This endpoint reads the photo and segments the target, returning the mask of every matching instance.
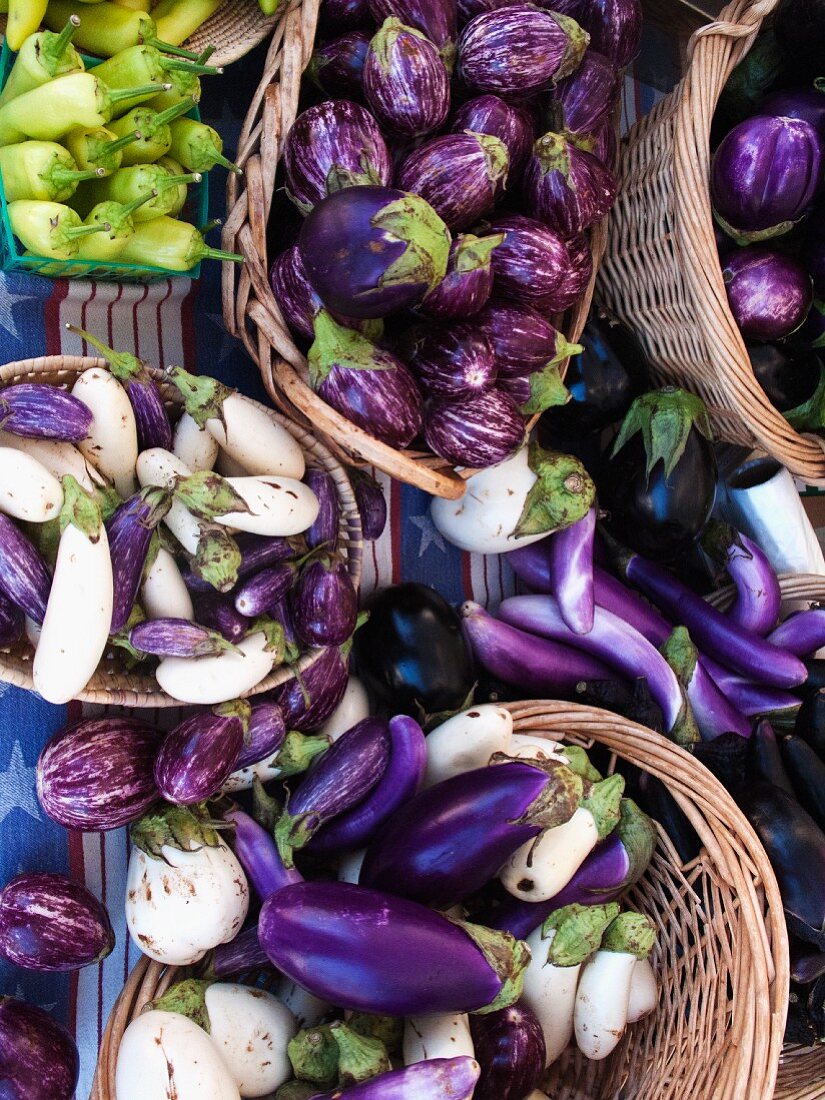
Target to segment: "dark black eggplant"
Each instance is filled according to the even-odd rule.
[[[686,863],[696,858],[701,848],[701,842],[692,825],[664,783],[649,773],[641,772],[633,788],[635,797],[639,805],[649,816],[663,827],[682,860]]]
[[[788,735],[781,740],[782,756],[793,786],[793,792],[796,798],[820,826],[825,830],[825,765],[810,745],[801,738],[794,735]]]
[[[822,59],[825,48],[825,5],[819,0],[782,0],[774,15],[773,29],[780,48],[793,72],[795,81],[801,85],[813,80],[822,73]]]
[[[794,731],[796,735],[802,737],[815,751],[821,760],[825,761],[825,690],[820,688],[808,696],[801,705],[796,717]]]
[[[757,380],[775,407],[781,412],[789,411],[806,402],[814,393],[819,383],[823,365],[820,356],[815,352],[771,344],[747,343],[747,348],[752,367]]]
[[[770,723],[763,720],[758,723],[752,739],[752,751],[750,773],[753,781],[769,783],[781,789],[791,796],[796,797],[794,787],[784,765],[778,741]]]
[[[471,1016],[471,1029],[476,1057],[481,1067],[481,1075],[473,1094],[474,1100],[520,1100],[531,1095],[540,1082],[544,1070],[545,1054],[545,1039],[541,1024],[533,1011],[522,1003],[482,1016]]]
[[[404,583],[380,591],[365,604],[370,614],[369,621],[355,634],[355,652],[357,667],[369,690],[392,707],[394,712],[419,717],[419,707],[429,714],[460,708],[473,687],[472,659],[463,637],[460,617],[432,587],[416,583]]]

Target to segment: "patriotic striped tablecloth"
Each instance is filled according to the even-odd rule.
[[[109,909],[118,939],[113,953],[100,965],[69,977],[35,974],[0,963],[0,992],[24,998],[54,1013],[74,1030],[81,1053],[81,1073],[77,1096],[83,1100],[89,1095],[100,1037],[114,1001],[138,955],[124,927],[123,902],[129,843],[125,829],[106,834],[69,833],[50,822],[40,809],[35,792],[35,761],[48,736],[68,722],[100,708],[50,706],[29,693],[0,684],[0,885],[22,870],[63,871],[86,883]],[[197,285],[184,278],[144,287],[49,280],[14,274],[0,274],[0,363],[45,354],[81,352],[80,341],[64,329],[68,321],[96,334],[118,349],[131,350],[156,366],[178,363],[193,371],[214,375],[254,396],[264,397],[257,371],[240,344],[226,334],[222,324],[218,265],[203,265],[204,276]],[[365,548],[364,592],[402,580],[417,580],[434,585],[452,602],[473,598],[491,607],[513,591],[513,577],[500,559],[463,555],[447,545],[429,521],[428,495],[382,478],[390,507],[390,521],[382,540]],[[217,127],[232,151],[250,96],[261,72],[262,50],[234,66],[225,77],[204,83],[203,117]],[[658,92],[628,77],[622,94],[625,124],[651,109]],[[644,58],[660,72],[674,71],[674,51],[661,36],[651,34]],[[211,177],[211,217],[223,214],[223,175],[214,171]],[[169,714],[149,714],[146,719],[169,722]]]

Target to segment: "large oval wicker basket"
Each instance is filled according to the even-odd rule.
[[[340,551],[346,558],[349,572],[357,591],[360,583],[362,556],[361,521],[353,491],[345,470],[323,445],[308,432],[268,408],[267,414],[290,433],[303,449],[307,466],[323,469],[333,478],[337,489],[341,512]],[[79,697],[83,702],[131,707],[180,707],[180,702],[161,691],[153,675],[127,669],[115,655],[104,661]],[[0,387],[26,381],[45,382],[68,390],[83,371],[95,366],[105,366],[104,361],[98,358],[59,355],[14,362],[0,367]],[[34,691],[32,672],[33,647],[25,640],[13,647],[0,649],[0,681]],[[279,686],[305,670],[317,659],[319,651],[310,649],[302,655],[296,667],[276,669],[247,694],[256,695]],[[183,410],[177,389],[163,380],[162,372],[153,371],[172,419],[176,420]]]
[[[628,896],[628,903],[651,916],[659,932],[653,962],[660,977],[660,1004],[655,1014],[630,1028],[613,1055],[602,1063],[589,1062],[571,1049],[549,1072],[546,1088],[552,1100],[768,1100],[772,1096],[781,1047],[788,992],[788,944],[777,885],[762,847],[730,796],[701,764],[658,734],[608,712],[567,703],[527,702],[510,704],[517,732],[606,747],[614,756],[658,777],[666,784],[695,827],[704,845],[698,858],[684,866],[663,832],[649,870]],[[115,1100],[114,1079],[118,1047],[127,1023],[181,974],[144,958],[137,965],[115,1006],[104,1035],[91,1100]]]
[[[709,192],[710,126],[717,101],[730,73],[752,45],[764,19],[774,10],[779,0],[735,0],[723,9],[717,21],[696,31],[690,44],[688,69],[680,85],[629,131],[622,145],[618,198],[609,223],[607,248],[596,289],[609,310],[635,330],[643,342],[659,380],[678,383],[706,400],[719,439],[767,450],[801,479],[814,482],[825,477],[825,454],[818,438],[798,434],[772,405],[754,377],[742,337],[729,309],[715,240]]]
[[[269,395],[289,416],[321,433],[332,449],[347,456],[349,461],[370,463],[392,476],[435,495],[451,498],[461,497],[469,470],[459,475],[448,462],[428,452],[395,449],[369,435],[320,399],[308,385],[306,359],[294,343],[269,283],[268,270],[273,257],[268,251],[267,231],[277,170],[285,138],[297,114],[302,73],[312,54],[320,0],[291,0],[282,22],[276,28],[265,65],[264,75],[244,123],[236,159],[246,172],[243,177],[235,176],[228,181],[228,213],[223,232],[223,247],[244,254],[244,265],[224,264],[223,279],[224,317],[229,331],[242,339],[251,357],[257,362]],[[582,333],[590,308],[597,270],[606,243],[606,224],[600,222],[590,233],[595,272],[583,299],[562,319],[554,319],[574,342]]]

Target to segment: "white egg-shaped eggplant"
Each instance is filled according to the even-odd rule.
[[[341,701],[319,731],[332,742],[336,740],[345,732],[364,719],[370,716],[371,710],[368,695],[362,682],[356,676],[350,676]]]
[[[88,437],[79,442],[78,447],[86,459],[108,480],[112,482],[120,495],[126,500],[136,491],[135,470],[138,454],[137,428],[133,410],[125,390],[107,369],[96,367],[83,371],[70,392],[91,410],[93,419]]]
[[[514,733],[508,747],[502,751],[508,756],[521,759],[548,759],[564,758],[564,746],[558,742],[548,739],[530,735]]]
[[[466,1014],[450,1014],[407,1018],[404,1025],[403,1044],[403,1059],[406,1066],[432,1059],[463,1056],[474,1057],[474,1046],[470,1030],[469,1019]]]
[[[34,457],[24,451],[0,446],[0,511],[16,519],[36,523],[41,523],[58,517],[63,501],[63,492],[60,481]]]
[[[484,704],[455,715],[429,733],[427,740],[427,762],[424,785],[430,786],[458,774],[486,766],[494,753],[506,751],[511,739],[513,727],[513,717],[507,709],[490,704]]]
[[[226,651],[214,656],[187,658],[172,657],[161,659],[156,670],[156,681],[165,692],[181,702],[206,705],[224,702],[245,695],[266,677],[273,668],[275,656],[264,633],[259,631],[242,639],[233,651]]]
[[[142,586],[142,604],[148,619],[166,618],[194,620],[194,610],[192,600],[175,559],[165,548],[160,547],[155,559],[145,575]]]
[[[291,478],[275,476],[260,477],[227,478],[229,484],[247,505],[249,512],[232,512],[214,517],[220,524],[242,531],[267,536],[290,536],[302,533],[311,526],[318,514],[319,502],[312,490],[302,482]]]
[[[297,1024],[291,1011],[273,995],[263,990],[230,983],[217,983],[206,988],[205,1003],[209,1018],[209,1035],[230,1072],[242,1097],[262,1097],[272,1092],[292,1076],[292,1069],[287,1053],[287,1045],[297,1031]]]
[[[89,464],[76,446],[68,442],[19,436],[0,430],[0,446],[7,447],[26,453],[36,460],[58,480],[70,473],[86,491],[91,492],[106,484],[105,479]]]
[[[279,982],[275,991],[278,998],[292,1014],[298,1028],[317,1027],[333,1007],[327,1002],[287,978],[283,977]]]
[[[636,960],[631,977],[631,981],[627,1017],[627,1023],[633,1023],[653,1012],[658,1005],[658,985],[655,973],[649,959],[644,958]]]
[[[213,435],[205,429],[200,428],[196,422],[188,413],[184,413],[176,424],[173,437],[173,453],[193,472],[214,469],[220,448]]]

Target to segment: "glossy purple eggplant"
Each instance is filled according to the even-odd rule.
[[[484,307],[490,297],[493,283],[491,256],[501,239],[496,235],[478,237],[472,234],[458,235],[452,243],[450,250],[447,271],[443,279],[426,295],[417,308],[420,313],[439,320],[466,319],[475,315]]]
[[[77,970],[100,961],[111,953],[115,942],[115,935],[106,909],[86,887],[60,874],[30,872],[17,875],[0,890],[0,957],[13,964],[31,970],[64,972]]]
[[[590,48],[606,57],[618,70],[628,65],[638,54],[641,40],[643,16],[640,0],[575,0],[575,17],[590,36]]]
[[[595,129],[588,135],[577,137],[576,141],[582,149],[590,153],[613,174],[617,172],[619,164],[619,152],[617,130],[612,118],[606,117],[598,123]]]
[[[346,188],[371,184],[387,185],[392,177],[391,159],[384,139],[374,119],[364,107],[347,100],[330,100],[311,107],[300,114],[288,132],[283,154],[287,192],[297,207],[306,214],[328,195]]]
[[[499,463],[517,450],[523,442],[525,434],[524,418],[513,398],[502,390],[494,388],[483,393],[451,400],[434,398],[426,405],[424,417],[424,435],[427,445],[433,452],[454,465],[473,468],[484,468]]]
[[[403,336],[398,348],[399,354],[428,395],[451,398],[470,397],[488,390],[495,384],[497,369],[493,348],[486,336],[471,322],[460,322],[449,327],[432,325],[416,326]]]
[[[559,231],[566,238],[580,233],[605,216],[613,204],[616,194],[616,184],[613,175],[595,156],[581,149],[561,134],[548,132],[536,141],[523,173],[523,191],[525,208],[529,215]]]
[[[501,8],[513,6],[522,0],[457,0],[457,10],[460,23],[467,23],[478,15],[497,10]]]
[[[303,544],[292,539],[278,536],[269,537],[242,532],[233,536],[241,554],[241,563],[238,568],[238,579],[247,577],[268,566],[300,556],[303,550]],[[213,595],[215,591],[213,587],[190,571],[185,571],[183,575],[187,587],[192,593]]]
[[[282,562],[259,571],[238,585],[235,592],[234,605],[236,611],[249,619],[268,612],[271,607],[286,596],[295,584],[298,574],[297,566],[291,562]]]
[[[318,499],[320,506],[318,516],[304,536],[309,547],[314,548],[324,545],[330,552],[336,549],[339,534],[341,513],[337,487],[331,475],[322,468],[309,468],[303,480],[313,491]]]
[[[225,596],[215,593],[213,596],[207,594],[196,596],[194,603],[195,616],[198,623],[218,632],[229,642],[237,643],[246,635],[250,625],[248,619],[236,610],[231,595]]]
[[[346,1008],[372,1013],[399,1016],[494,1010],[514,1002],[519,996],[523,971],[529,957],[525,944],[476,926],[450,920],[419,904],[359,886],[337,882],[305,882],[280,890],[265,902],[259,920],[258,937],[273,965],[310,992]]]
[[[361,469],[352,468],[349,473],[361,522],[362,534],[365,541],[378,540],[385,529],[387,518],[387,504],[383,489],[377,480]]]
[[[294,590],[292,598],[292,609],[297,636],[307,647],[317,647],[341,645],[352,635],[356,625],[358,612],[358,597],[345,561],[335,555],[323,555],[304,566]]]
[[[817,87],[799,88],[783,89],[769,93],[758,105],[758,114],[802,120],[811,125],[817,133],[821,143],[825,142],[825,93]]]
[[[802,324],[813,301],[812,281],[800,263],[791,257],[756,245],[752,245],[732,252],[726,257],[722,273],[731,312],[743,335],[751,339],[769,341],[786,337]]]
[[[106,524],[106,528],[112,565],[114,598],[110,634],[117,634],[125,628],[140,588],[153,533],[171,506],[172,498],[170,491],[153,487],[147,487],[120,505]]]
[[[494,348],[500,375],[504,377],[524,377],[560,362],[578,349],[579,345],[570,344],[563,335],[543,316],[527,305],[506,301],[492,300],[478,316],[475,322],[488,338]]]
[[[516,179],[531,149],[536,136],[534,120],[529,110],[516,104],[509,104],[496,95],[480,95],[466,102],[455,111],[449,127],[455,134],[469,131],[494,136],[503,142],[509,155],[509,177],[511,182]]]
[[[776,626],[782,599],[781,590],[774,570],[767,556],[758,545],[746,536],[722,524],[718,524],[703,536],[703,547],[708,550],[708,538],[712,539],[711,554],[714,560],[720,560],[730,579],[736,587],[736,596],[727,613],[731,619],[745,629],[764,636]]]
[[[549,129],[555,132],[565,132],[578,135],[592,133],[600,122],[609,115],[615,104],[618,93],[618,75],[615,66],[606,58],[594,50],[588,49],[579,67],[569,76],[557,83],[549,95],[545,110]]]
[[[545,1069],[546,1052],[543,1028],[534,1012],[524,1004],[516,1004],[496,1012],[471,1018],[471,1031],[475,1055],[481,1067],[481,1073],[472,1100],[525,1100],[539,1085]]]
[[[313,337],[313,320],[323,306],[321,299],[310,283],[305,271],[297,245],[292,245],[277,256],[270,270],[270,282],[279,308],[287,324],[293,332],[308,339]]]
[[[582,780],[560,762],[535,763],[505,758],[504,762],[456,775],[423,791],[397,810],[369,845],[360,874],[360,884],[442,909],[461,901],[490,881],[514,852],[544,829],[562,824],[572,817],[583,794]]]
[[[42,625],[51,586],[51,578],[45,562],[34,546],[9,517],[0,513],[0,590],[12,604],[19,608],[38,625]]]
[[[403,24],[421,32],[436,46],[451,72],[454,59],[457,30],[456,6],[454,0],[369,0],[369,8],[373,18],[379,26],[389,17],[396,17]]]
[[[224,819],[233,826],[230,836],[233,850],[254,890],[262,901],[271,894],[287,886],[304,880],[298,870],[286,868],[269,833],[251,817],[236,807],[225,814]]]
[[[297,653],[298,641],[295,629],[291,603],[288,597],[284,597],[269,608],[269,616],[281,625],[287,646],[292,646]]]
[[[314,1094],[311,1100],[425,1100],[471,1100],[479,1074],[479,1064],[467,1056],[459,1056],[454,1058],[429,1059],[404,1068],[381,1074],[357,1085]]]
[[[816,607],[808,610],[796,612],[787,618],[768,635],[768,639],[771,643],[800,657],[809,657],[825,645],[825,608]]]
[[[241,769],[265,759],[270,755],[274,755],[283,743],[287,732],[282,712],[278,704],[266,702],[256,702],[252,707],[248,726],[240,754],[235,764],[235,769]]]
[[[577,634],[587,634],[593,627],[595,608],[593,573],[593,558],[596,521],[596,509],[592,507],[584,518],[549,537],[548,546],[554,594],[558,602],[560,612],[566,624]]]
[[[9,996],[2,996],[0,1000],[0,1075],[4,1096],[8,1100],[73,1100],[79,1074],[79,1056],[74,1040],[67,1029],[43,1010]]]
[[[570,266],[565,280],[557,289],[554,295],[554,304],[560,311],[569,309],[580,301],[585,293],[593,275],[593,254],[588,237],[584,234],[577,234],[567,239]]]
[[[159,657],[185,657],[190,658],[215,655],[233,648],[233,643],[227,640],[223,634],[188,619],[165,618],[141,621],[129,630],[129,642],[139,652]]]
[[[208,972],[209,976],[221,979],[238,976],[253,970],[265,970],[270,967],[269,960],[259,942],[257,925],[253,925],[239,933],[233,940],[216,946],[212,954]]]
[[[154,768],[155,783],[162,796],[169,802],[186,805],[202,802],[216,794],[236,767],[244,742],[244,729],[248,714],[248,704],[235,704],[222,704],[214,709],[201,711],[186,719],[167,734],[158,752]]]
[[[510,214],[495,220],[491,227],[493,231],[504,234],[504,240],[495,250],[491,259],[494,278],[494,294],[500,298],[511,299],[520,304],[530,306],[542,313],[556,313],[564,309],[568,300],[568,277],[571,266],[571,258],[567,242],[560,234],[542,223],[519,214]]]
[[[92,423],[92,413],[82,401],[58,387],[41,383],[21,383],[0,389],[0,428],[9,433],[24,437],[56,440],[77,443],[87,437]]]
[[[339,37],[317,46],[312,56],[307,72],[324,93],[331,98],[357,99],[363,95],[363,70],[371,36],[363,30],[351,30]]]
[[[726,669],[710,658],[703,656],[700,664],[729,702],[738,712],[749,718],[774,715],[784,713],[790,716],[800,707],[800,698],[791,692],[756,683]]]
[[[421,137],[438,129],[447,118],[450,102],[450,84],[448,71],[437,48],[424,34],[394,17],[388,17],[370,42],[364,68],[364,92],[370,108],[380,124],[389,132],[403,137]]]
[[[346,690],[349,672],[349,645],[341,647],[332,646],[324,649],[300,678],[293,678],[272,691],[270,700],[280,706],[286,728],[309,732],[318,729],[334,711]]]
[[[24,615],[21,609],[13,603],[0,591],[0,646],[12,646],[21,639],[24,631]]]
[[[38,799],[47,816],[64,828],[88,831],[104,831],[120,827],[140,818],[159,797],[153,775],[154,761],[164,734],[149,725],[127,717],[108,716],[104,718],[86,719],[62,728],[48,740],[38,759],[36,776]]]
[[[499,138],[488,134],[465,131],[432,138],[409,154],[399,167],[395,182],[402,190],[416,193],[426,200],[452,231],[466,229],[491,210],[505,187],[509,166],[509,156],[506,146]]]
[[[526,4],[520,4],[479,15],[466,26],[459,37],[457,72],[464,83],[474,91],[499,95],[505,98],[522,98],[536,92],[565,77],[578,66],[587,47],[587,36],[573,19]]]

